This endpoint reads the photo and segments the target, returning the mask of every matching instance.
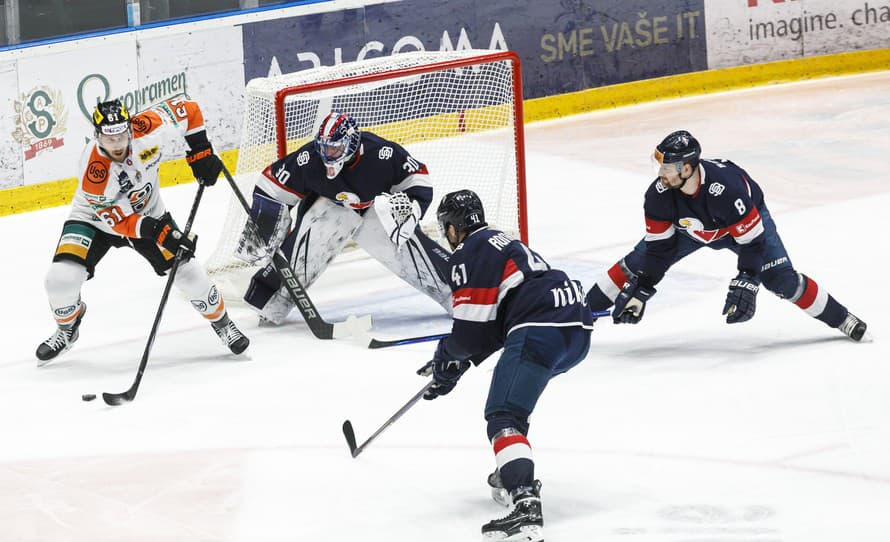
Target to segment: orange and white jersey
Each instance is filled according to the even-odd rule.
[[[139,238],[139,226],[143,216],[160,218],[166,211],[159,192],[158,169],[165,156],[165,151],[174,145],[176,140],[205,130],[203,116],[197,103],[181,97],[163,102],[132,118],[133,136],[127,157],[121,162],[113,161],[93,140],[88,144],[81,157],[79,182],[73,200],[69,219],[87,222],[108,233],[133,238]]]

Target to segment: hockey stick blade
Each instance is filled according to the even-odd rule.
[[[355,458],[357,454],[356,453],[356,449],[357,447],[354,430],[350,421],[346,420],[343,424],[342,429],[345,437],[352,457]]]
[[[103,392],[102,394],[103,400],[107,405],[112,406],[118,406],[125,403],[131,402],[135,395],[130,393],[131,389],[126,392],[120,393],[113,393]]]
[[[387,340],[381,340],[372,338],[369,342],[368,349],[374,349],[391,347],[424,342],[436,341],[448,336],[448,332],[443,334],[439,334],[411,337],[401,339]],[[611,311],[592,311],[591,315],[595,318],[605,317],[610,315]]]
[[[391,340],[385,340],[371,339],[368,345],[368,348],[373,349],[390,347],[424,342],[435,341],[448,336],[446,332],[445,334],[439,334],[413,337]]]

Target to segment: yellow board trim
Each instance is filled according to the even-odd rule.
[[[885,48],[757,64],[689,73],[613,85],[524,101],[524,122],[533,122],[598,110],[615,108],[646,102],[696,95],[831,76],[890,70],[890,48]],[[0,190],[0,216],[8,215],[70,204],[78,180],[73,178]],[[163,163],[158,171],[161,187],[193,182],[193,174],[183,158]],[[219,153],[227,167],[233,171],[237,161],[238,149]],[[460,130],[457,117],[447,119],[443,124],[453,126],[456,134]],[[472,131],[473,119],[470,112],[465,120],[467,131]],[[386,137],[387,127],[381,127],[379,135]]]
[[[646,102],[719,92],[772,84],[786,83],[816,78],[886,70],[890,69],[890,48],[846,53],[695,72],[601,87],[549,97],[524,100],[524,119],[526,123],[599,110],[621,107]]]
[[[4,216],[70,204],[78,182],[78,178],[70,178],[61,180],[0,190],[0,216]],[[193,182],[194,177],[190,168],[183,158],[162,163],[159,169],[160,186],[164,187]],[[238,151],[232,150],[218,153],[229,170],[234,172]]]

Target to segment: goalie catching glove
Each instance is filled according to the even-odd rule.
[[[380,221],[390,240],[399,247],[403,246],[406,241],[412,236],[422,216],[420,205],[417,201],[412,200],[403,192],[397,192],[393,194],[383,193],[375,197],[374,208]]]
[[[273,255],[281,245],[289,231],[291,220],[289,209],[283,204],[258,192],[254,192],[250,216],[242,232],[235,255],[238,259],[255,266],[264,267],[271,261]]]

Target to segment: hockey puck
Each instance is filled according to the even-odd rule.
[[[97,398],[95,394],[85,394],[83,395],[82,396],[82,400],[85,401],[92,401]]]

